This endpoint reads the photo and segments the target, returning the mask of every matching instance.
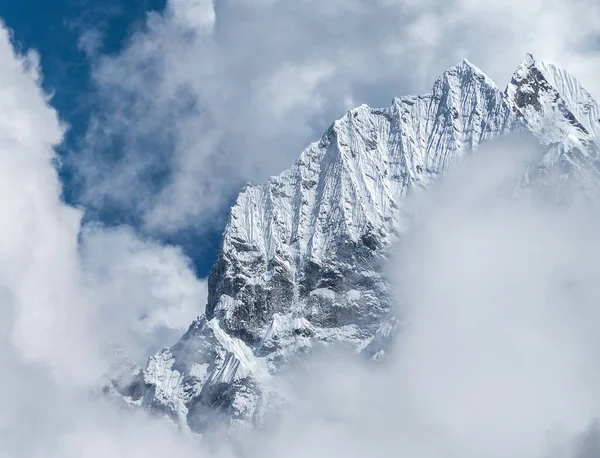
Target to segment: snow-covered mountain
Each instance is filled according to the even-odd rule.
[[[234,424],[259,423],[269,404],[278,402],[273,383],[279,372],[313,349],[337,344],[349,346],[370,359],[382,358],[397,323],[392,314],[392,297],[383,271],[389,247],[402,231],[401,213],[405,196],[415,189],[426,187],[460,158],[484,142],[518,130],[531,132],[548,151],[539,165],[525,175],[525,181],[554,172],[566,179],[577,174],[579,182],[600,181],[598,156],[600,128],[600,107],[570,74],[554,66],[537,62],[528,54],[503,92],[480,70],[466,60],[442,74],[429,94],[395,98],[390,107],[377,109],[362,105],[334,122],[319,141],[309,146],[289,170],[261,185],[245,187],[233,206],[217,259],[210,274],[207,313],[195,321],[177,344],[154,355],[143,370],[131,365],[126,374],[115,378],[110,388],[128,402],[166,415],[194,431],[204,431],[218,414]]]

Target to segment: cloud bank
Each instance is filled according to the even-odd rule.
[[[238,450],[227,442],[189,436],[164,423],[89,396],[108,364],[114,344],[143,349],[155,346],[155,333],[177,329],[202,310],[203,284],[194,277],[182,252],[141,237],[129,228],[82,227],[80,211],[62,204],[53,147],[61,141],[64,129],[39,86],[40,75],[36,55],[16,56],[5,28],[0,29],[0,104],[0,216],[3,222],[0,244],[0,292],[2,300],[0,346],[0,455],[40,458],[198,456],[235,457],[368,456],[566,458],[593,458],[598,453],[599,371],[597,366],[599,277],[596,235],[598,209],[568,203],[559,207],[532,196],[508,198],[499,194],[528,156],[521,146],[480,152],[418,203],[416,220],[400,246],[391,275],[397,285],[403,323],[395,350],[381,367],[366,366],[350,358],[324,356],[286,380],[292,409],[283,411],[276,424],[246,439]],[[147,31],[135,37],[125,54],[99,62],[98,77],[116,96],[106,101],[106,120],[96,119],[89,139],[122,134],[119,126],[130,129],[119,164],[129,166],[128,176],[117,173],[109,179],[112,164],[91,179],[93,198],[109,198],[107,183],[115,184],[115,200],[131,185],[130,202],[145,185],[158,188],[140,207],[149,224],[167,231],[215,211],[236,181],[269,173],[294,141],[300,142],[329,111],[350,103],[379,80],[369,80],[371,72],[339,84],[341,75],[353,73],[357,61],[375,68],[380,60],[369,61],[362,41],[400,53],[384,75],[405,56],[418,55],[444,41],[423,32],[455,13],[430,1],[423,17],[423,3],[379,1],[366,8],[361,2],[330,2],[309,17],[311,2],[226,2],[216,10],[209,2],[173,1],[164,16],[150,16]],[[498,15],[520,23],[542,3],[523,4],[518,17],[479,3],[457,2],[453,5],[481,31]],[[340,46],[322,49],[288,59],[286,41],[317,40],[325,36]],[[143,151],[154,166],[165,160],[173,173],[139,182],[149,171]],[[595,16],[587,12],[579,29],[562,44],[576,48]],[[389,38],[396,29],[415,38],[415,48],[395,48]],[[391,27],[394,11],[419,21],[416,27]],[[408,79],[438,64],[426,59],[413,61]],[[254,11],[276,15],[273,32],[264,30]],[[229,41],[233,54],[211,61],[211,54]],[[218,22],[228,7],[245,22]],[[172,147],[161,156],[154,156],[157,131],[163,144]],[[278,31],[282,36],[281,49],[266,40]],[[382,28],[361,34],[366,19]],[[464,22],[454,18],[448,25],[458,35]],[[254,48],[272,61],[252,60]],[[343,18],[341,29],[325,27]],[[536,31],[539,21],[528,21]]]
[[[398,343],[397,366],[400,394],[452,442],[448,445],[450,456],[530,457],[545,456],[573,456],[572,439],[593,425],[600,409],[599,368],[596,359],[600,321],[599,252],[595,233],[600,221],[600,208],[595,204],[583,204],[577,194],[565,195],[559,206],[544,193],[545,186],[558,184],[558,179],[550,176],[544,185],[514,194],[509,192],[528,161],[539,161],[539,152],[521,144],[506,143],[483,148],[458,168],[423,200],[418,200],[419,211],[417,221],[402,242],[396,274],[406,322]]]
[[[0,247],[0,295],[2,299],[1,355],[30,371],[42,371],[48,379],[63,386],[93,386],[109,365],[114,345],[145,350],[140,340],[150,345],[151,333],[163,328],[181,332],[192,318],[203,311],[206,286],[194,276],[188,259],[177,249],[141,239],[126,228],[82,227],[82,212],[61,202],[61,187],[54,165],[56,159],[54,147],[62,141],[64,129],[41,88],[37,54],[16,55],[7,28],[0,26],[0,59],[4,66],[0,79],[0,216],[2,223]],[[4,396],[11,396],[11,389],[2,390]],[[2,383],[11,384],[11,377],[5,377]],[[137,340],[135,348],[127,343]]]
[[[0,381],[0,456],[47,457],[140,456],[144,448],[149,453],[163,451],[167,444],[183,453],[191,450],[184,439],[168,428],[118,411],[90,398],[89,390],[97,389],[111,361],[115,344],[130,349],[148,350],[140,342],[149,345],[153,340],[152,333],[162,328],[180,331],[192,317],[202,312],[205,286],[195,278],[185,257],[178,250],[141,239],[126,228],[81,227],[81,211],[61,203],[61,187],[54,166],[56,145],[61,141],[64,129],[41,88],[37,54],[17,55],[13,49],[10,34],[4,26],[0,26],[0,106],[0,217],[2,224],[0,243],[0,295],[1,299],[0,368],[3,375]],[[145,437],[145,446],[139,443],[140,434]]]

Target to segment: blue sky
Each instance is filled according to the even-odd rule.
[[[80,134],[86,122],[89,106],[89,98],[91,94],[90,67],[91,63],[86,54],[78,45],[79,37],[88,26],[103,30],[102,51],[109,53],[118,53],[127,39],[134,30],[143,26],[146,13],[152,10],[161,11],[165,5],[165,0],[135,0],[124,2],[117,0],[58,0],[50,4],[42,0],[22,0],[18,1],[2,0],[0,4],[0,16],[14,33],[14,37],[18,45],[25,49],[35,49],[40,54],[45,86],[48,91],[54,93],[53,104],[72,127],[75,134]]]
[[[91,111],[98,109],[91,75],[93,60],[80,45],[80,40],[85,31],[91,29],[100,32],[99,48],[94,51],[107,55],[119,54],[134,32],[144,30],[147,13],[152,12],[163,12],[166,0],[57,0],[51,3],[44,0],[0,0],[0,16],[13,32],[17,47],[23,50],[34,49],[39,53],[43,74],[43,84],[47,92],[53,95],[52,104],[58,111],[61,117],[70,127],[64,143],[57,151],[65,158],[59,173],[63,181],[65,199],[69,204],[82,205],[76,170],[69,165],[67,150],[77,155],[81,139],[85,134]],[[152,235],[164,242],[181,245],[194,262],[197,274],[201,277],[207,276],[215,256],[225,215],[224,208],[217,225],[209,230],[196,231],[192,228],[168,234]],[[112,225],[124,223],[136,226],[138,218],[135,212],[120,211],[108,205],[101,208],[87,208],[86,219]]]

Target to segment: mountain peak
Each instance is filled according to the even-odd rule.
[[[451,67],[442,74],[437,80],[434,86],[434,92],[436,87],[440,86],[444,87],[450,82],[450,84],[459,84],[461,85],[470,80],[475,79],[493,89],[497,89],[496,85],[491,78],[486,75],[482,70],[471,62],[465,57],[461,62]]]
[[[600,108],[596,102],[575,77],[566,71],[554,65],[536,61],[531,54],[527,54],[525,58],[514,73],[506,89],[505,93],[508,99],[513,105],[516,113],[539,138],[548,143],[562,142],[567,136],[574,135],[586,142],[593,142],[600,146],[600,127],[598,123]]]
[[[466,58],[463,58],[462,62],[458,65],[464,68],[466,68],[470,69],[474,72],[476,73],[485,74],[484,73],[481,69],[471,62]]]
[[[527,53],[521,64],[523,66],[527,67],[531,67],[535,65],[537,63],[536,62],[533,55],[531,53]]]
[[[163,412],[201,433],[206,426],[206,413],[214,408],[233,421],[260,423],[264,407],[271,403],[270,378],[316,348],[343,344],[374,360],[386,355],[395,324],[393,298],[384,269],[389,247],[401,234],[406,219],[402,209],[407,194],[428,186],[465,155],[477,149],[480,144],[526,128],[549,150],[543,166],[562,173],[566,170],[590,170],[595,177],[600,177],[593,163],[598,156],[594,147],[600,127],[598,106],[572,76],[557,68],[537,61],[528,53],[503,94],[481,70],[466,59],[445,72],[426,95],[396,98],[390,107],[373,109],[363,104],[332,124],[320,141],[308,146],[291,168],[261,185],[244,187],[232,209],[219,252],[209,279],[209,293],[206,315],[199,319],[176,345],[158,354],[138,376],[135,401],[157,412]]]

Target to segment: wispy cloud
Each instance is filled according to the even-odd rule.
[[[176,248],[161,246],[125,228],[81,227],[81,213],[61,203],[53,146],[60,142],[64,131],[40,86],[36,54],[16,56],[4,27],[0,31],[0,220],[0,296],[2,300],[0,346],[0,455],[32,457],[143,457],[186,456],[337,457],[402,455],[423,457],[592,457],[597,451],[596,417],[600,407],[600,372],[597,368],[599,283],[596,209],[551,205],[531,199],[497,199],[498,186],[515,173],[516,164],[499,149],[478,155],[419,204],[419,215],[398,253],[394,271],[405,325],[389,361],[379,369],[341,358],[327,357],[289,380],[290,409],[283,411],[275,426],[247,439],[241,451],[223,442],[182,434],[170,425],[89,397],[88,392],[105,370],[113,344],[133,342],[149,349],[158,328],[181,328],[204,293],[189,268],[189,262]],[[556,3],[558,13],[546,12],[541,3],[522,4],[518,14],[479,3],[362,2],[237,2],[222,2],[211,17],[210,3],[173,2],[164,16],[151,15],[147,28],[122,55],[98,62],[97,76],[107,111],[96,120],[88,137],[93,147],[111,146],[116,137],[124,143],[117,169],[111,163],[97,174],[87,167],[90,198],[113,198],[144,212],[148,226],[169,230],[210,216],[240,180],[261,177],[284,165],[322,120],[350,104],[405,85],[421,93],[422,77],[457,57],[485,31],[509,27],[509,37],[482,40],[468,55],[493,71],[504,72],[505,59],[521,58],[520,38],[530,51],[543,35],[553,43],[562,37],[557,57],[577,70],[582,55],[567,55],[594,24],[593,3],[574,3],[571,11]],[[164,166],[173,173],[147,177]],[[444,37],[456,39],[452,52]],[[437,38],[423,30],[441,30]]]
[[[197,279],[189,261],[179,248],[161,245],[151,240],[143,239],[129,227],[109,228],[98,226],[86,226],[81,230],[79,252],[81,266],[86,276],[86,286],[93,292],[97,306],[101,308],[110,332],[104,339],[119,345],[129,357],[144,365],[147,357],[165,346],[174,344],[181,336],[195,318],[203,313],[207,295],[207,283]]]

